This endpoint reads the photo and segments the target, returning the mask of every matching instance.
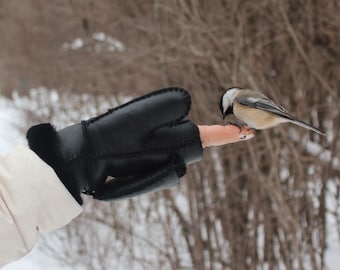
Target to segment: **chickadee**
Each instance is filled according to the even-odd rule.
[[[269,128],[279,124],[289,122],[303,127],[313,131],[321,135],[326,135],[316,128],[293,117],[282,107],[278,105],[273,101],[261,93],[256,91],[234,87],[226,89],[220,100],[220,109],[223,115],[223,118],[227,117],[230,123],[240,126],[246,125],[253,129],[260,130]]]

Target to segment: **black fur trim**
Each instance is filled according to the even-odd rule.
[[[59,178],[68,190],[77,201],[80,204],[82,204],[82,200],[80,196],[80,191],[79,186],[77,182],[74,178],[72,172],[72,168],[67,166],[64,161],[63,156],[61,152],[61,142],[57,132],[55,128],[49,123],[44,123],[31,127],[27,132],[26,136],[30,149],[34,151],[41,159],[54,169]]]
[[[40,124],[32,127],[28,130],[26,135],[30,149],[31,149],[43,160],[49,165],[54,168],[55,166],[59,166],[62,161],[60,153],[60,141],[57,133],[55,129],[51,124],[47,123],[43,124]]]

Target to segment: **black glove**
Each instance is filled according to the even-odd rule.
[[[130,197],[150,191],[175,185],[185,173],[187,164],[201,159],[202,149],[198,127],[185,118],[190,110],[191,100],[190,96],[184,89],[176,88],[166,88],[138,98],[96,117],[57,131],[49,124],[41,124],[30,128],[27,133],[27,137],[30,147],[43,160],[53,168],[60,179],[77,201],[82,205],[81,192],[90,195],[99,200],[110,200]]]

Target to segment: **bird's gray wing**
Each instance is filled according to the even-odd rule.
[[[291,122],[295,124],[303,127],[313,131],[319,134],[324,136],[326,134],[314,127],[300,120],[296,119],[292,116],[282,107],[278,105],[268,98],[264,96],[265,97],[256,97],[244,95],[244,96],[237,97],[235,100],[236,101],[242,105],[261,110],[270,112],[279,116],[287,119]]]
[[[270,99],[266,97],[256,97],[248,96],[244,95],[246,96],[241,96],[236,98],[235,100],[242,105],[266,111],[271,112],[282,117],[289,119],[293,119],[293,117],[282,107]]]

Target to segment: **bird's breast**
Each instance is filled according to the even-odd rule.
[[[266,129],[275,126],[286,121],[270,112],[265,111],[254,108],[248,107],[235,102],[234,105],[234,115],[241,120],[246,123],[250,128],[259,129],[257,130]]]

